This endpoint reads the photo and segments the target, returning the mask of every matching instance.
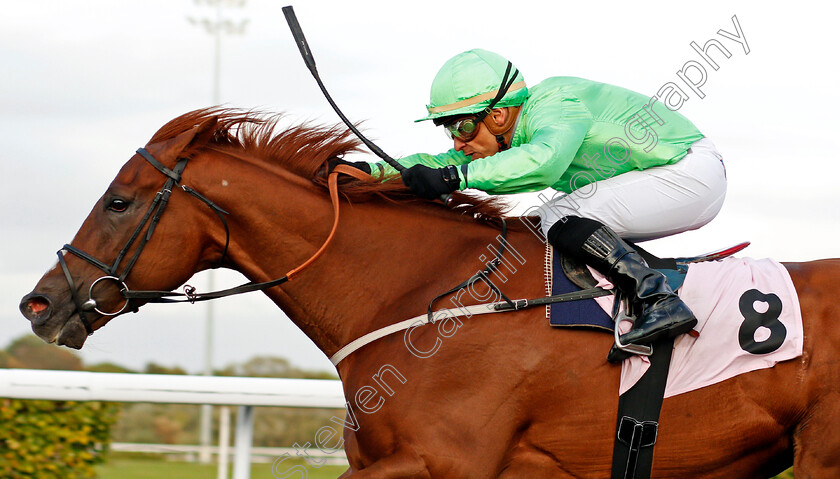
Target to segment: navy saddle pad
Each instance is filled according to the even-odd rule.
[[[588,327],[613,332],[614,323],[611,317],[598,305],[594,299],[586,299],[552,304],[548,305],[550,325],[560,327]],[[570,281],[563,271],[560,254],[553,254],[551,262],[551,295],[556,295],[582,290],[578,286]]]
[[[614,331],[614,320],[597,303],[594,299],[561,302],[549,305],[549,318],[551,326],[564,327],[586,327],[598,329],[610,332]],[[551,259],[551,294],[556,295],[571,292],[579,291],[583,289],[571,281],[564,272],[562,255],[554,253]],[[667,276],[670,286],[676,290],[682,285],[687,268],[679,267],[675,264],[675,269],[671,269],[665,264],[656,264],[664,261],[652,256],[647,259],[650,264]],[[575,267],[584,267],[579,265]]]

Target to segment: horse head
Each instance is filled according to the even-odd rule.
[[[179,163],[192,159],[214,134],[218,120],[212,116],[175,135],[157,135],[124,165],[87,217],[71,243],[60,250],[58,264],[44,275],[33,290],[22,299],[19,309],[31,323],[33,331],[43,340],[81,349],[87,336],[116,316],[139,307],[142,301],[130,301],[122,294],[128,289],[172,289],[183,283],[195,272],[219,262],[224,242],[224,232],[219,246],[219,232],[208,231],[201,223],[203,219],[201,202],[192,200],[170,175],[178,175]],[[201,169],[207,166],[199,164],[192,169]]]

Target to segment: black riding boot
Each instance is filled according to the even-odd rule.
[[[690,310],[670,287],[664,274],[648,267],[644,259],[635,250],[622,240],[609,228],[594,220],[570,216],[552,226],[548,234],[549,242],[562,252],[591,266],[609,279],[621,293],[630,298],[630,303],[640,312],[632,330],[620,337],[622,344],[649,344],[661,338],[678,336],[691,330],[698,322]]]

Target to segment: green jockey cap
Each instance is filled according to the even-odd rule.
[[[431,86],[430,103],[427,107],[428,116],[415,121],[431,120],[446,117],[477,113],[487,108],[496,96],[499,90],[509,63],[507,59],[495,53],[480,49],[473,49],[454,56],[443,65],[437,74]],[[529,95],[523,76],[517,70],[511,69],[517,72],[516,77],[505,95],[493,108],[499,108],[522,105]]]

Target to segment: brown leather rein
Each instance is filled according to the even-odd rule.
[[[368,182],[375,181],[372,176],[356,168],[340,164],[333,168],[328,177],[328,188],[334,212],[334,221],[331,231],[319,250],[314,253],[311,257],[302,264],[286,273],[285,277],[290,280],[318,259],[326,249],[334,238],[339,222],[339,203],[337,179],[339,174],[345,174],[353,177],[361,181]]]

